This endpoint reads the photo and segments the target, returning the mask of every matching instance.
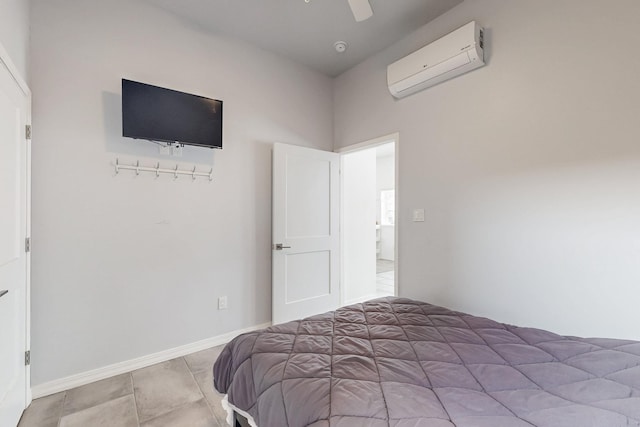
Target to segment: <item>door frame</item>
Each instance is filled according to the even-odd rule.
[[[32,104],[32,95],[30,89],[10,57],[4,46],[0,42],[0,60],[8,70],[14,80],[27,99],[27,111],[26,124],[31,126],[32,122],[31,112]],[[26,270],[25,275],[25,335],[25,352],[30,350],[31,346],[31,308],[31,303],[30,261],[31,251],[25,253],[25,266]],[[26,184],[26,205],[25,209],[26,219],[26,234],[25,239],[31,237],[31,139],[25,138]],[[25,409],[32,401],[31,378],[30,364],[25,366]]]
[[[390,134],[385,135],[346,146],[333,150],[342,155],[373,148],[390,143],[394,143],[394,162],[395,168],[394,173],[395,201],[396,219],[394,229],[394,295],[397,296],[399,289],[398,285],[399,281],[399,232],[400,224],[398,220],[399,194],[399,149],[400,135],[398,131]],[[340,231],[340,306],[345,305],[346,295],[344,281],[344,236]],[[342,198],[344,184],[342,170],[342,158],[341,161],[340,188],[341,201],[340,206],[340,226],[341,231],[344,217]]]

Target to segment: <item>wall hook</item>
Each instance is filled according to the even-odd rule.
[[[162,174],[172,174],[177,181],[179,175],[191,176],[192,180],[196,180],[197,177],[208,177],[211,182],[213,179],[213,167],[207,172],[204,171],[200,172],[197,171],[197,166],[194,165],[193,168],[183,170],[179,169],[180,165],[176,163],[175,168],[160,168],[160,162],[157,162],[155,166],[149,166],[149,167],[141,165],[139,160],[132,164],[120,164],[118,157],[113,165],[117,176],[121,170],[130,170],[135,171],[136,175],[140,175],[141,172],[149,172],[154,173],[157,179]]]

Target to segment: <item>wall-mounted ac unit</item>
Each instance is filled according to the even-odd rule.
[[[388,66],[387,75],[389,90],[394,97],[401,98],[437,84],[472,70],[484,66],[483,39],[483,29],[473,21],[462,27]]]

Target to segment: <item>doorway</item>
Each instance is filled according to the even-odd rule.
[[[341,157],[341,297],[342,305],[348,305],[380,297],[397,295],[396,272],[397,268],[396,249],[397,244],[396,215],[397,196],[396,161],[398,135],[394,134],[348,147],[340,151]]]

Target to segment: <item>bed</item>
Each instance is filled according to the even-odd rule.
[[[224,406],[244,423],[259,427],[376,427],[380,426],[415,427],[589,427],[640,426],[640,342],[609,339],[589,339],[561,336],[543,330],[511,326],[410,299],[384,298],[342,308],[328,313],[238,336],[226,346],[214,366],[214,387],[225,395]]]

